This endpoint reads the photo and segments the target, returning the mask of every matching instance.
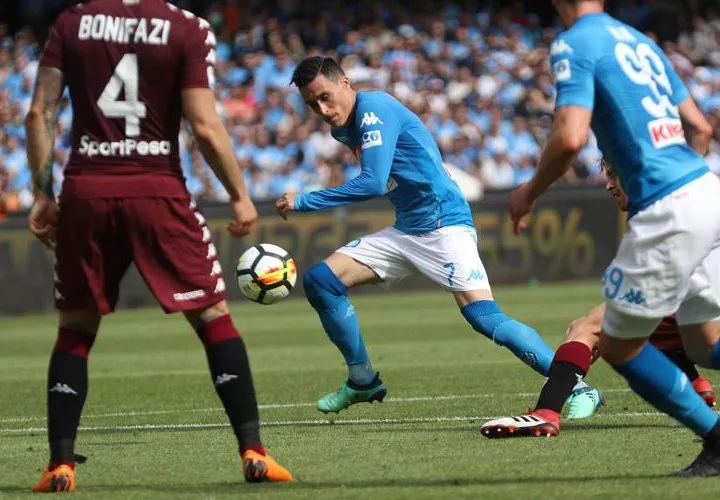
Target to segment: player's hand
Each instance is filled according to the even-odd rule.
[[[295,193],[290,192],[284,194],[280,199],[276,201],[276,206],[278,214],[285,220],[287,220],[288,213],[294,210],[295,202]]]
[[[227,229],[233,237],[237,237],[246,236],[251,232],[252,228],[258,217],[258,212],[253,202],[249,196],[242,196],[239,200],[231,201],[231,210],[233,221],[227,225]]]
[[[56,245],[57,213],[57,206],[55,200],[43,193],[37,193],[29,214],[29,227],[34,236],[46,246],[49,250],[54,250]]]
[[[511,193],[508,204],[508,211],[513,223],[514,234],[518,234],[523,230],[527,228],[529,224],[525,217],[534,208],[535,200],[531,197],[529,184],[525,183],[519,186]]]

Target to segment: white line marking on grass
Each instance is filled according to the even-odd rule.
[[[453,395],[425,396],[386,398],[384,403],[407,403],[462,400],[467,399],[478,399],[502,397],[525,397],[536,396],[540,393],[525,392],[521,393],[496,393]],[[192,408],[188,409],[176,408],[176,409],[141,411],[111,412],[100,414],[93,414],[83,415],[83,420],[90,419],[132,417],[140,417],[158,415],[165,415],[191,413],[202,413],[223,412],[224,408]],[[260,410],[285,409],[315,407],[315,403],[273,403],[259,405]],[[30,416],[26,417],[12,417],[0,419],[0,424],[15,423],[23,423],[46,420],[47,416]],[[608,389],[601,392],[608,393],[621,393],[630,392],[630,389]]]
[[[321,426],[344,425],[388,425],[422,423],[439,423],[484,421],[502,418],[502,416],[453,416],[447,417],[390,418],[386,419],[315,419],[274,421],[262,422],[261,425],[267,427],[296,426]],[[146,430],[183,430],[228,428],[230,424],[222,423],[191,423],[187,424],[147,424],[108,426],[81,426],[78,430],[84,432],[122,432]],[[619,413],[601,413],[592,418],[625,417],[648,417],[667,416],[663,413],[655,412],[623,412]],[[21,428],[0,429],[0,434],[22,434],[44,432],[48,429],[44,427],[28,427]]]

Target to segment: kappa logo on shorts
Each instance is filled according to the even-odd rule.
[[[486,274],[482,273],[479,269],[474,269],[467,278],[466,281],[480,281],[484,279]]]
[[[226,288],[226,286],[223,278],[219,278],[216,283],[214,294],[216,295],[224,292]]]
[[[207,293],[203,290],[201,289],[183,293],[176,293],[173,295],[173,299],[178,302],[188,301],[204,297]]]

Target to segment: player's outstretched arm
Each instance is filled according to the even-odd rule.
[[[694,150],[704,156],[707,154],[710,141],[713,131],[712,127],[709,123],[692,98],[690,97],[681,102],[678,108],[686,135],[688,143]]]
[[[52,199],[53,195],[52,168],[54,161],[54,151],[53,151],[57,104],[64,88],[63,72],[56,68],[41,66],[38,70],[35,88],[31,104],[25,120],[25,126],[28,144],[27,157],[30,168],[33,175],[34,191],[43,193]]]
[[[384,121],[369,129],[361,127],[359,132],[359,155],[361,166],[361,173],[350,181],[340,186],[295,196],[291,207],[284,202],[285,197],[278,201],[277,206],[281,216],[285,217],[288,211],[294,210],[301,211],[313,211],[336,207],[385,195],[400,131],[400,124],[392,113],[383,114]],[[361,114],[363,110],[358,109],[355,114]],[[286,206],[285,211],[281,211],[281,206]]]
[[[184,116],[190,124],[203,156],[230,196],[232,210],[235,223],[227,227],[234,236],[242,236],[248,234],[257,218],[257,212],[249,196],[241,170],[235,157],[230,138],[215,108],[215,98],[212,90],[205,88],[190,88],[182,90],[182,103]]]

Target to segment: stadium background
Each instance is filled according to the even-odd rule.
[[[189,189],[210,219],[228,280],[232,280],[233,261],[245,247],[265,240],[284,246],[297,257],[301,269],[351,239],[392,222],[392,213],[383,199],[323,214],[294,214],[289,224],[273,216],[271,201],[286,191],[308,191],[345,182],[359,172],[354,158],[330,137],[328,127],[310,114],[288,83],[295,63],[307,55],[324,54],[337,57],[357,87],[388,90],[421,116],[436,138],[445,158],[470,186],[479,186],[472,198],[485,261],[494,282],[597,278],[611,257],[625,224],[603,189],[598,150],[592,138],[563,182],[539,207],[532,232],[514,237],[504,211],[507,190],[530,177],[549,130],[555,95],[546,59],[549,45],[561,28],[548,2],[449,2],[363,1],[339,6],[337,2],[300,2],[295,0],[206,2],[190,0],[175,2],[209,19],[219,37],[217,75],[218,108],[231,134],[237,158],[263,217],[252,236],[234,242],[223,231],[225,192],[207,167],[187,130],[181,133],[183,169]],[[0,224],[0,312],[21,312],[52,307],[52,258],[27,233],[25,212],[32,200],[22,121],[30,101],[37,60],[49,25],[68,2],[61,0],[11,0],[0,4]],[[608,10],[628,23],[658,33],[675,66],[715,128],[708,161],[715,173],[720,171],[720,16],[715,2],[671,2],[658,12],[659,1],[608,1]],[[62,99],[56,133],[55,191],[60,192],[72,115],[68,100]],[[134,269],[124,282],[122,306],[151,305],[152,299]],[[411,279],[405,287],[420,287],[425,283]]]

